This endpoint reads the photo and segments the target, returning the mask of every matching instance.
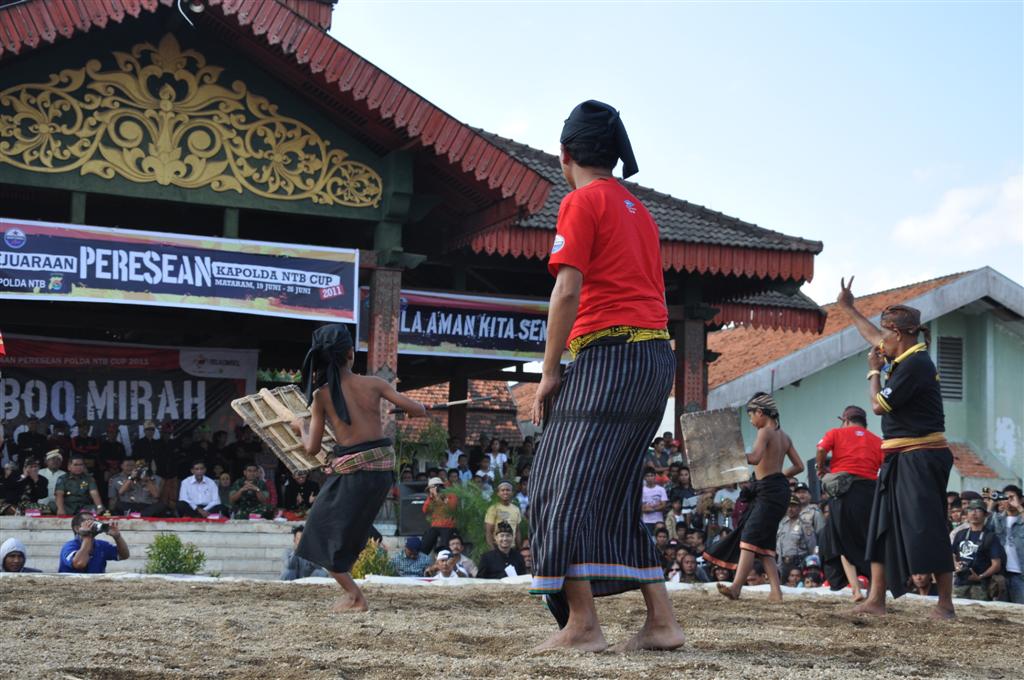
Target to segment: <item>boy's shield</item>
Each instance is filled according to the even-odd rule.
[[[321,450],[314,456],[306,452],[301,440],[291,429],[290,424],[294,418],[308,418],[310,413],[302,391],[294,384],[270,390],[262,389],[259,393],[232,401],[231,405],[234,410],[280,460],[288,467],[292,474],[305,473],[322,467],[326,464],[335,444],[334,435],[329,424],[325,424]]]
[[[747,481],[750,477],[741,430],[739,414],[736,409],[726,408],[683,414],[680,418],[685,454],[689,462],[692,486],[697,489],[722,486]]]

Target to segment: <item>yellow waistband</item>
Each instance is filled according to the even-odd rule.
[[[577,337],[569,342],[569,349],[574,359],[585,347],[601,339],[609,337],[625,337],[625,342],[630,343],[654,340],[667,340],[671,337],[666,329],[653,329],[628,326],[614,326],[588,333]]]
[[[907,449],[909,446],[915,449],[926,448],[938,448],[945,447],[947,444],[944,432],[938,432],[918,437],[904,437],[887,439],[882,442],[881,448],[884,450]]]

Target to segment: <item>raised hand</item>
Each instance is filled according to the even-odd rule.
[[[846,283],[845,278],[841,278],[841,289],[837,299],[837,304],[841,307],[852,307],[854,303],[855,297],[851,290],[855,276],[851,276],[848,284]]]

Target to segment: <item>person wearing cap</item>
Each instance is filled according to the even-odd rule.
[[[513,528],[513,544],[519,546],[519,529],[522,519],[522,513],[518,505],[512,502],[514,491],[514,486],[510,481],[504,480],[497,485],[497,499],[486,511],[484,520],[485,538],[489,547],[494,548],[496,544],[495,530],[498,525],[504,522]]]
[[[821,538],[820,553],[823,559],[825,575],[832,590],[839,590],[849,584],[854,602],[864,600],[857,574],[870,578],[870,564],[866,559],[868,523],[879,469],[883,461],[882,440],[868,430],[865,410],[855,405],[849,405],[838,418],[842,426],[827,431],[817,445],[815,466],[817,474],[829,496],[829,513],[824,530],[818,533]]]
[[[566,647],[596,652],[608,647],[595,612],[594,598],[641,588],[649,614],[639,633],[619,648],[673,649],[683,645],[685,637],[671,609],[658,554],[641,517],[641,486],[647,445],[655,439],[674,380],[676,359],[670,345],[658,226],[644,205],[612,173],[619,158],[623,161],[623,179],[639,171],[619,112],[605,103],[589,100],[572,109],[561,133],[560,165],[570,191],[561,202],[548,267],[555,280],[550,299],[542,378],[535,395],[531,420],[545,429],[532,469],[532,497],[529,509],[534,567],[531,594],[543,595],[560,628],[538,650]],[[573,359],[563,378],[560,364],[567,347]]]
[[[817,545],[816,535],[811,526],[800,517],[800,501],[794,494],[790,499],[785,517],[779,522],[776,537],[776,550],[783,574],[794,566],[801,566],[805,558],[813,553]]]
[[[422,507],[422,511],[428,518],[429,526],[422,538],[422,552],[428,554],[432,553],[436,544],[445,549],[456,528],[456,513],[458,506],[458,497],[455,493],[447,492],[443,480],[439,477],[433,477],[428,480],[428,496]]]
[[[991,577],[1001,572],[1006,561],[1006,555],[997,535],[986,524],[988,513],[985,502],[979,499],[969,501],[967,510],[969,526],[958,532],[952,540],[952,550],[955,566],[955,572],[953,592],[955,597],[966,599],[987,601],[991,599]]]
[[[854,608],[857,613],[885,615],[886,588],[897,598],[905,593],[912,573],[933,573],[939,595],[930,617],[934,619],[955,619],[953,600],[953,561],[948,546],[946,493],[954,457],[945,439],[945,420],[938,372],[928,352],[931,331],[921,323],[921,311],[905,305],[893,305],[882,310],[879,329],[856,309],[851,277],[849,285],[842,279],[837,305],[853,319],[855,326],[869,345],[867,381],[872,412],[881,416],[884,460],[880,470],[869,523],[867,559],[871,562],[870,590],[867,599]],[[883,368],[887,375],[883,386]]]
[[[155,466],[164,462],[165,454],[164,440],[156,438],[156,425],[154,421],[150,420],[146,420],[143,425],[143,437],[139,439],[133,444],[132,453],[133,458],[145,460],[148,466]]]
[[[428,555],[421,552],[422,542],[419,537],[413,536],[407,538],[402,552],[391,558],[391,565],[396,575],[402,577],[422,577],[425,571],[433,562]]]
[[[824,528],[825,523],[823,514],[821,510],[816,504],[812,503],[812,495],[809,486],[803,482],[798,482],[794,488],[792,494],[795,495],[800,502],[801,508],[800,517],[806,522],[811,525],[816,534]]]
[[[28,558],[26,548],[23,542],[17,538],[11,537],[4,541],[0,548],[0,571],[7,573],[40,573],[41,570],[25,566]]]
[[[467,578],[468,574],[458,563],[458,557],[454,555],[451,551],[443,549],[438,552],[435,562],[424,570],[424,576],[444,579],[459,578]]]
[[[54,515],[56,509],[55,491],[59,480],[67,474],[62,468],[63,462],[63,455],[59,449],[53,449],[46,453],[45,460],[45,468],[40,470],[40,476],[47,480],[47,496],[40,501],[40,506],[46,510],[43,511]]]
[[[738,599],[755,560],[760,559],[771,586],[769,601],[782,602],[781,579],[776,563],[777,535],[780,523],[793,506],[788,479],[804,471],[804,465],[789,436],[781,429],[779,408],[771,395],[758,391],[746,404],[746,411],[749,421],[757,430],[755,442],[746,457],[747,463],[755,466],[753,483],[744,490],[744,499],[749,502],[731,534],[703,552],[703,556],[708,562],[736,570],[732,584],[718,583],[716,587],[721,595],[733,600]],[[787,458],[791,464],[784,468]]]

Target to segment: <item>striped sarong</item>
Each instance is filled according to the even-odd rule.
[[[642,521],[642,484],[645,452],[660,426],[674,378],[676,359],[668,341],[650,341],[594,345],[584,349],[566,371],[560,391],[554,401],[533,466],[531,477],[531,502],[528,509],[534,566],[531,594],[559,594],[566,579],[589,580],[594,596],[610,595],[639,587],[643,583],[664,582],[664,575],[653,539]]]

